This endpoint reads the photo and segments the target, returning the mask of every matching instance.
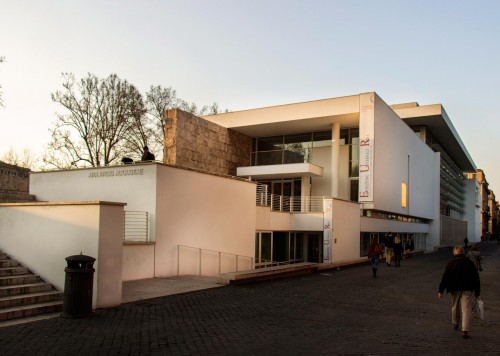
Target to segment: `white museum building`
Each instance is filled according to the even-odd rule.
[[[416,102],[389,106],[374,92],[349,96],[218,114],[201,118],[178,110],[170,110],[166,113],[164,162],[137,163],[114,166],[30,173],[30,191],[38,201],[33,203],[0,204],[0,248],[19,259],[60,288],[64,285],[64,257],[82,252],[96,258],[96,271],[94,308],[120,304],[121,281],[188,274],[216,275],[223,272],[302,262],[332,263],[366,256],[368,242],[373,238],[382,239],[386,232],[400,235],[404,241],[412,237],[418,250],[433,251],[437,246],[459,244],[467,236],[470,242],[479,241],[480,209],[477,180],[465,178],[465,173],[476,172],[475,165],[441,104],[419,106]]]

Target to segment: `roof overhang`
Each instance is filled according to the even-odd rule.
[[[257,166],[239,167],[237,169],[237,176],[242,177],[246,177],[256,179],[279,179],[284,178],[307,177],[323,177],[323,168],[319,166],[308,163],[296,163],[294,164],[270,165]]]
[[[434,137],[436,137],[440,144],[462,171],[467,172],[476,172],[476,166],[465,146],[460,138],[446,112],[441,104],[434,104],[436,105],[418,106],[398,109],[397,107],[392,107],[398,116],[409,126],[423,126],[428,128]]]
[[[342,97],[297,103],[225,113],[215,115],[203,116],[203,118],[220,126],[234,130],[250,137],[259,137],[290,134],[306,132],[331,130],[334,123],[339,123],[342,128],[359,127],[359,95]]]

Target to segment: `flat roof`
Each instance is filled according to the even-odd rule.
[[[467,172],[475,172],[477,169],[474,162],[448,116],[446,112],[441,104],[433,104],[435,105],[418,106],[401,108],[393,107],[396,114],[409,126],[424,126],[430,129],[433,135],[438,139],[440,144],[462,171]]]
[[[235,130],[250,137],[262,137],[306,132],[331,130],[332,123],[339,123],[342,128],[350,128],[359,127],[360,95],[372,93],[377,95],[374,91],[355,95],[259,108],[205,116],[203,118],[218,125]],[[426,126],[438,140],[443,148],[463,172],[476,172],[476,166],[446,112],[441,104],[421,106],[414,102],[391,105],[392,110],[409,126]]]

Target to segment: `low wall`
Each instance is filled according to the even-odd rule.
[[[94,202],[34,203],[0,204],[0,248],[11,257],[30,269],[32,273],[39,275],[46,281],[53,284],[59,290],[64,290],[67,263],[65,257],[82,254],[96,258],[94,265],[93,308],[111,307],[121,305],[122,275],[123,203]]]
[[[123,262],[122,277],[123,281],[137,280],[156,277],[155,274],[155,243],[125,243],[123,246]]]

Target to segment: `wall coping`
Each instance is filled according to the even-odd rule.
[[[249,183],[256,184],[256,182],[247,179],[242,177],[235,176],[222,174],[194,168],[160,162],[143,162],[145,163],[137,162],[139,163],[127,164],[120,164],[107,166],[95,167],[83,167],[71,169],[52,170],[42,171],[31,171],[30,174],[39,174],[60,172],[64,172],[80,170],[88,170],[105,169],[136,168],[141,166],[150,165],[156,165],[189,171],[215,176],[236,180]]]
[[[43,206],[57,206],[80,205],[105,205],[120,206],[124,206],[128,203],[115,202],[99,201],[74,201],[72,202],[32,202],[10,203],[0,203],[0,207],[4,207],[15,206],[17,207],[22,206],[36,206],[34,207]]]

